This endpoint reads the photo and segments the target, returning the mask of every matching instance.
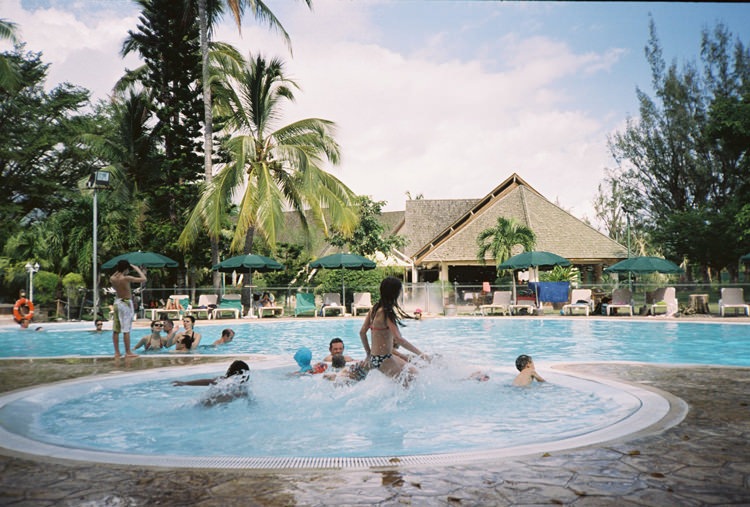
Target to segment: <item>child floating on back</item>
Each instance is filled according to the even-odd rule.
[[[539,382],[545,382],[545,380],[536,372],[532,358],[527,355],[520,355],[516,360],[515,364],[520,373],[518,375],[513,382],[513,386],[525,386],[530,385],[535,378]]]

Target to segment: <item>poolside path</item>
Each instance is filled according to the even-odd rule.
[[[591,448],[477,464],[440,467],[409,467],[356,471],[299,471],[281,472],[210,470],[168,470],[58,462],[15,455],[0,448],[0,504],[5,505],[314,505],[557,505],[705,505],[750,504],[750,368],[689,366],[683,367],[634,364],[605,363],[569,365],[565,368],[660,388],[682,398],[690,405],[685,421],[659,434]],[[21,360],[0,362],[0,391],[4,392],[31,385],[104,372],[166,366],[172,359],[137,359],[115,365],[112,359]]]

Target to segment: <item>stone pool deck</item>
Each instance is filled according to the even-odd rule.
[[[750,505],[750,368],[692,366],[688,367],[617,363],[571,364],[564,368],[661,389],[683,399],[690,407],[684,421],[660,433],[582,449],[456,466],[409,466],[349,471],[296,471],[176,470],[55,461],[17,454],[0,448],[0,505],[231,505],[579,505]],[[0,392],[6,392],[28,386],[94,374],[214,361],[227,358],[175,358],[101,359],[4,360],[0,362]]]

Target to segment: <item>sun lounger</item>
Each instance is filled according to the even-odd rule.
[[[279,317],[283,316],[284,310],[283,306],[278,306],[274,304],[273,306],[261,306],[257,307],[258,315],[259,318],[263,318],[265,314],[269,314],[272,316],[278,315]]]
[[[295,317],[296,316],[304,314],[311,313],[315,316],[317,315],[317,308],[315,302],[315,295],[312,293],[297,293],[296,296]]]
[[[199,296],[198,304],[195,306],[188,306],[188,314],[192,314],[199,320],[203,314],[205,319],[210,319],[213,309],[217,306],[218,296],[214,294],[208,295],[204,294]]]
[[[493,300],[491,304],[485,305],[479,305],[480,314],[486,317],[488,310],[491,314],[493,310],[498,309],[502,310],[503,316],[510,312],[510,307],[512,292],[510,291],[495,291],[493,294]]]
[[[721,298],[719,301],[719,307],[721,316],[724,317],[726,308],[731,308],[735,309],[735,315],[737,309],[743,309],[746,316],[750,316],[750,305],[747,304],[744,299],[744,290],[741,288],[721,288]]]
[[[215,319],[219,318],[220,315],[231,314],[238,320],[241,316],[242,309],[241,296],[237,294],[224,295],[219,304],[211,313],[211,318]]]
[[[360,310],[364,310],[369,311],[372,307],[371,298],[371,294],[368,292],[364,293],[354,293],[351,308],[352,315],[356,316]]]
[[[190,300],[189,295],[171,295],[168,299],[167,307],[178,306],[175,308],[156,308],[146,309],[146,312],[151,312],[151,321],[166,318],[174,318],[179,319],[188,309]]]
[[[619,308],[627,308],[631,317],[633,314],[633,303],[632,294],[630,289],[620,288],[614,290],[611,302],[607,306],[607,316],[611,315],[612,309]]]
[[[320,312],[321,316],[325,317],[327,313],[333,310],[338,310],[342,317],[345,313],[345,307],[341,303],[340,298],[340,294],[336,293],[325,293],[323,297],[323,303],[321,307]]]
[[[664,309],[667,316],[671,316],[677,313],[678,309],[678,304],[675,293],[675,287],[659,288],[651,294],[650,314],[656,315],[658,309]]]
[[[509,305],[509,310],[511,315],[518,314],[520,309],[526,309],[528,313],[533,315],[537,307],[534,301],[528,300],[517,300],[516,303]]]
[[[563,316],[566,312],[573,316],[573,310],[584,310],[587,317],[594,308],[592,297],[592,293],[591,289],[573,289],[571,292],[570,303],[563,306],[562,310]]]

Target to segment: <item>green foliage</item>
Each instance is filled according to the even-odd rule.
[[[58,296],[58,291],[60,283],[60,278],[57,274],[45,271],[40,271],[35,274],[33,279],[34,293],[34,304],[44,305],[54,303]]]
[[[75,141],[78,132],[90,122],[90,117],[77,112],[88,102],[88,91],[64,83],[47,93],[44,88],[48,66],[42,62],[39,53],[24,53],[20,45],[15,51],[3,54],[3,58],[12,63],[20,74],[20,85],[12,90],[0,87],[0,174],[3,190],[0,194],[0,245],[5,245],[11,236],[36,221],[41,221],[58,210],[65,208],[77,190],[77,181],[88,173],[94,161],[93,155],[80,148]]]
[[[678,68],[677,63],[665,64],[654,25],[651,21],[651,36],[645,52],[651,69],[655,100],[639,89],[637,93],[640,104],[638,121],[629,120],[625,131],[610,138],[611,151],[620,168],[608,181],[612,184],[617,180],[618,188],[609,192],[610,201],[602,207],[617,206],[618,201],[630,206],[635,230],[648,233],[666,256],[679,261],[684,257],[704,267],[727,268],[736,280],[737,258],[750,249],[750,239],[742,235],[740,212],[750,201],[750,128],[750,89],[747,78],[750,68],[750,51],[721,24],[702,33],[701,70],[693,63]]]
[[[277,243],[275,252],[271,253],[270,249],[265,244],[257,245],[256,249],[260,254],[273,258],[286,267],[283,271],[263,273],[253,277],[255,281],[259,278],[265,282],[266,286],[273,286],[277,287],[290,285],[295,286],[302,286],[306,285],[306,267],[311,258],[304,250],[304,246],[293,244],[281,242]]]
[[[402,236],[391,234],[386,234],[386,227],[379,219],[382,215],[382,208],[386,205],[386,201],[374,201],[367,196],[356,196],[355,203],[360,221],[349,236],[335,227],[328,240],[331,245],[341,247],[347,247],[351,252],[364,256],[370,256],[380,252],[387,256],[392,249],[399,249],[406,245],[406,239]]]
[[[580,273],[578,268],[571,266],[564,267],[560,266],[554,266],[552,270],[541,272],[539,276],[540,281],[549,282],[565,281],[572,282],[580,282]]]
[[[514,218],[498,217],[496,227],[487,229],[481,232],[477,238],[477,258],[480,263],[486,264],[486,256],[489,252],[494,261],[497,266],[511,257],[512,248],[516,245],[521,245],[525,251],[533,251],[536,240],[534,232],[529,228],[516,222]]]
[[[379,288],[383,279],[388,276],[395,276],[401,274],[401,269],[390,267],[379,267],[372,270],[363,271],[353,270],[322,269],[315,274],[314,281],[316,283],[315,292],[317,294],[330,293],[331,292],[340,294],[342,290],[342,275],[344,280],[346,291],[346,303],[347,309],[352,301],[354,292],[370,292],[373,304],[379,300]]]

